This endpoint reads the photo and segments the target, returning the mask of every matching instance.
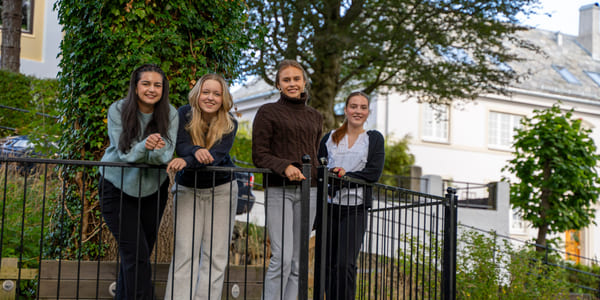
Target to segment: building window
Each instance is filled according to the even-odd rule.
[[[566,68],[561,66],[553,65],[552,66],[555,70],[555,71],[559,73],[563,79],[569,83],[573,84],[577,84],[579,85],[581,84],[579,80]]]
[[[585,72],[596,84],[600,86],[600,73],[588,71],[585,71]]]
[[[510,233],[513,234],[526,234],[527,232],[527,223],[522,217],[521,213],[517,210],[513,208],[511,211],[510,228]]]
[[[423,125],[422,136],[423,140],[427,141],[438,142],[448,142],[449,122],[449,105],[424,104],[423,109]]]
[[[495,112],[490,112],[489,117],[489,138],[488,143],[489,147],[504,150],[511,150],[513,142],[513,138],[516,133],[516,129],[521,128],[520,119],[521,121],[522,116],[518,115]]]
[[[25,33],[32,33],[33,27],[33,8],[34,0],[23,0],[22,7],[22,20],[21,24],[22,32]],[[2,3],[0,0],[0,28],[2,24]]]

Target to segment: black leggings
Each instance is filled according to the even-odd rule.
[[[168,180],[160,186],[159,190],[150,196],[142,197],[133,197],[124,193],[108,181],[101,178],[99,188],[101,207],[102,214],[109,229],[118,243],[121,262],[117,285],[116,299],[139,300],[155,299],[154,289],[151,280],[151,273],[150,256],[156,240],[161,218],[168,198]]]
[[[326,278],[326,293],[327,299],[355,299],[357,268],[357,260],[366,229],[367,219],[367,208],[363,206],[344,206],[332,204],[328,204],[327,233]]]

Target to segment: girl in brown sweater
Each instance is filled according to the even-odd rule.
[[[267,228],[270,238],[272,255],[265,277],[263,299],[297,299],[298,283],[300,236],[300,182],[306,180],[301,171],[302,155],[309,154],[313,165],[311,177],[310,202],[310,229],[314,220],[316,205],[316,183],[317,151],[322,132],[323,118],[318,111],[307,105],[307,77],[304,68],[295,60],[284,60],[279,65],[275,80],[276,86],[280,91],[280,99],[276,102],[263,105],[258,111],[254,119],[252,139],[253,161],[256,167],[269,168],[275,173],[268,178],[268,189],[266,202],[267,216]]]

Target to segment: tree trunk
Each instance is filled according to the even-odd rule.
[[[2,0],[2,38],[1,49],[0,68],[9,70],[18,73],[20,70],[20,44],[21,34],[22,12],[22,0]]]
[[[546,243],[546,236],[548,232],[550,220],[546,220],[548,216],[547,213],[550,209],[550,199],[552,191],[545,187],[544,187],[541,194],[540,198],[541,202],[540,219],[542,219],[543,225],[540,226],[538,230],[538,236],[536,242],[537,246],[536,247],[537,252],[541,253],[547,250]],[[543,172],[542,176],[544,181],[549,181],[551,174],[551,164],[547,159],[544,163]]]
[[[311,77],[312,81],[310,94],[311,92],[312,101],[311,105],[323,115],[323,123],[324,130],[330,130],[336,127],[333,109],[336,95],[339,91],[339,79],[341,72],[342,53],[339,47],[337,47],[338,42],[335,37],[338,36],[334,28],[327,28],[323,31],[317,32],[314,44],[315,61],[312,65],[314,71]]]
[[[545,225],[538,228],[538,235],[536,241],[536,248],[537,252],[542,253],[546,251],[547,249],[546,237],[548,230],[548,225]]]

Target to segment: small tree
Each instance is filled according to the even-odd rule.
[[[410,136],[406,135],[402,139],[394,141],[391,137],[386,137],[384,170],[380,182],[387,185],[405,187],[405,188],[410,186],[409,180],[410,172],[410,166],[414,164],[415,159],[413,154],[410,153],[408,145],[410,140]]]
[[[557,103],[550,108],[543,110],[534,110],[535,115],[531,118],[524,118],[521,122],[523,128],[517,130],[514,146],[516,155],[503,170],[508,170],[517,177],[519,181],[511,183],[511,203],[538,231],[537,243],[539,251],[543,251],[546,244],[546,234],[554,232],[563,232],[567,230],[577,230],[585,227],[593,221],[595,211],[592,206],[597,200],[600,193],[600,181],[595,169],[598,157],[595,144],[588,134],[592,131],[581,127],[581,119],[572,119],[573,110],[563,113]]]

